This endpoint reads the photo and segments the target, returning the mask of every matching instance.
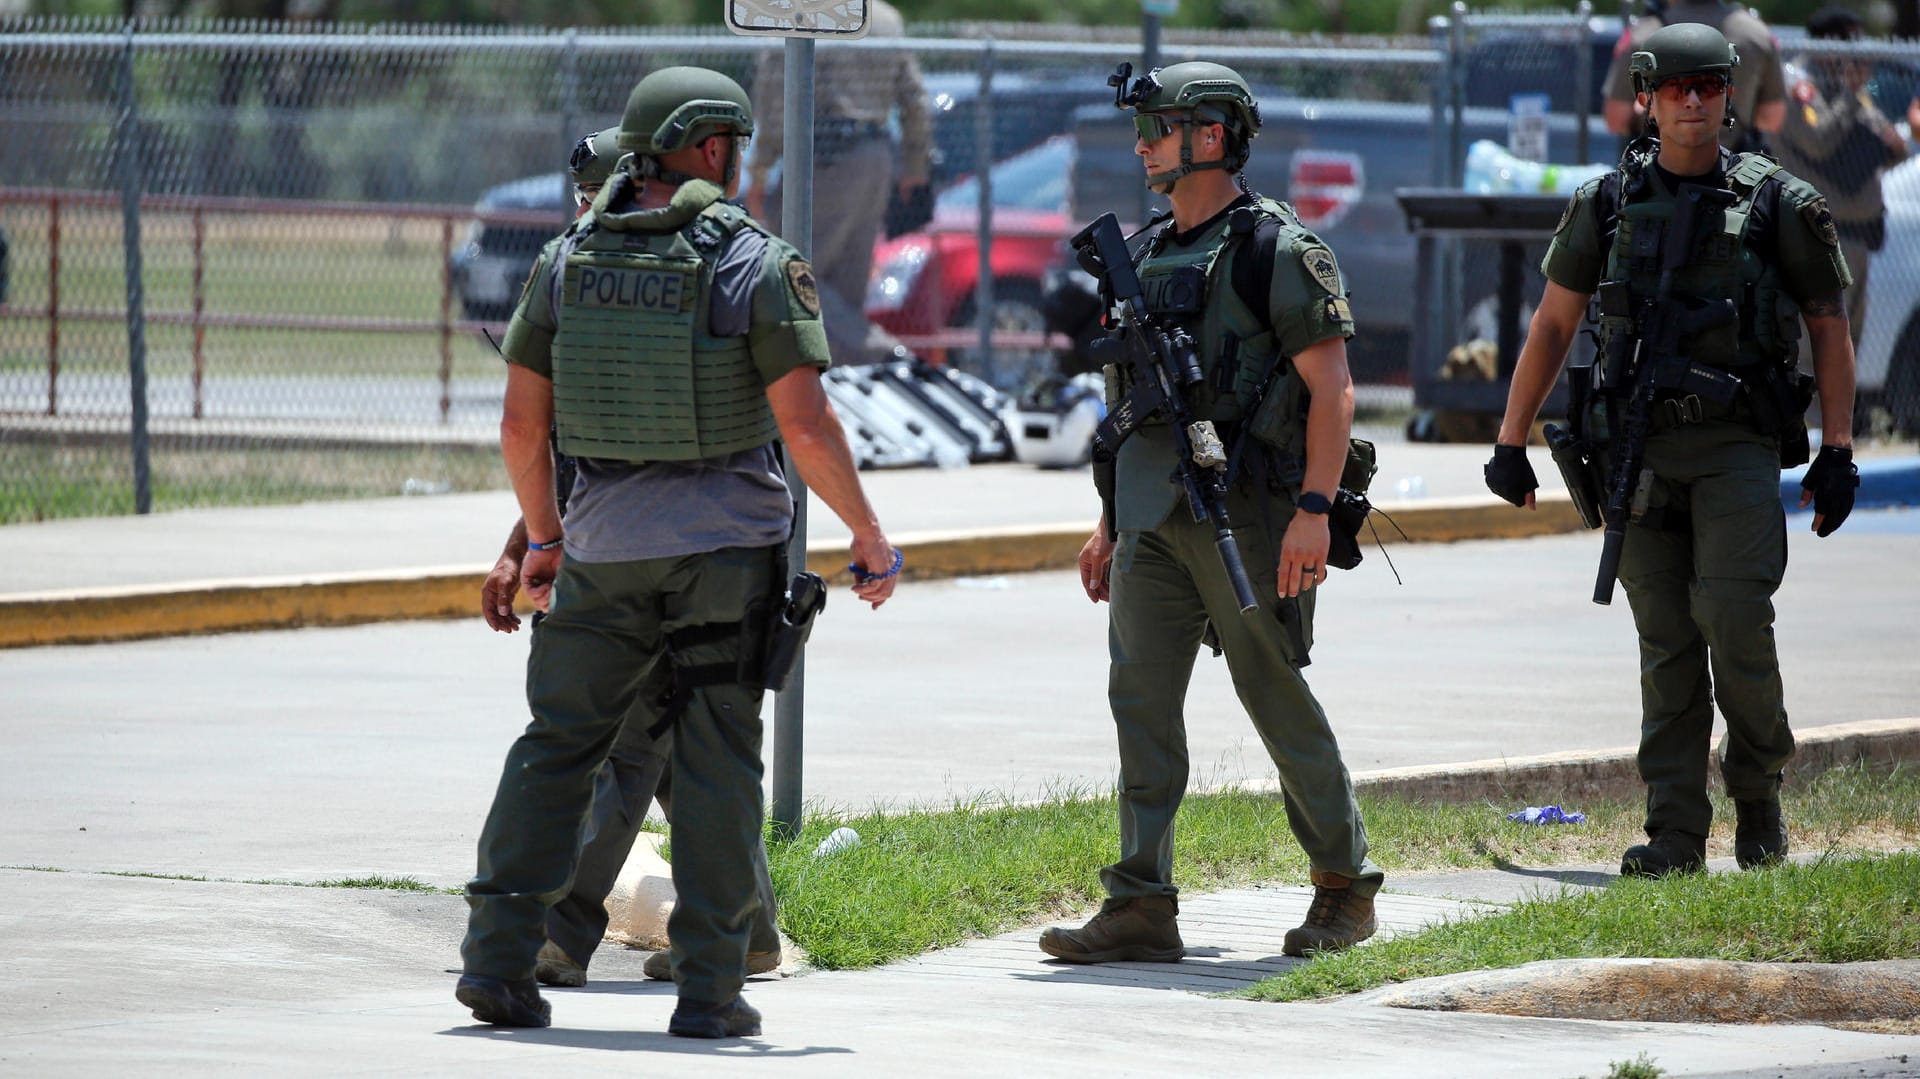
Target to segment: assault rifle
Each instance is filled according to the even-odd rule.
[[[1258,602],[1229,522],[1225,503],[1228,456],[1212,420],[1193,420],[1185,394],[1205,380],[1192,339],[1184,329],[1163,327],[1148,313],[1142,288],[1115,214],[1107,212],[1070,241],[1081,267],[1100,280],[1103,295],[1111,297],[1119,313],[1124,335],[1096,342],[1096,349],[1110,354],[1118,349],[1132,385],[1092,436],[1095,466],[1111,462],[1123,442],[1148,418],[1163,414],[1173,435],[1177,454],[1176,473],[1194,520],[1214,525],[1215,544],[1242,614],[1257,609]]]
[[[1660,273],[1655,296],[1633,312],[1634,331],[1611,340],[1602,375],[1607,398],[1607,434],[1613,445],[1613,469],[1604,511],[1605,532],[1593,597],[1595,604],[1610,605],[1623,549],[1627,523],[1643,515],[1654,475],[1643,463],[1658,391],[1671,391],[1661,403],[1676,424],[1704,419],[1702,400],[1725,406],[1731,404],[1743,386],[1739,377],[1690,361],[1681,350],[1682,339],[1738,320],[1733,300],[1727,297],[1693,309],[1672,297],[1673,277],[1693,256],[1695,231],[1703,208],[1723,209],[1737,201],[1733,191],[1682,183],[1661,250]],[[1601,284],[1602,311],[1618,301],[1606,293],[1625,294],[1625,281]]]

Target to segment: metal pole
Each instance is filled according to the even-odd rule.
[[[1457,187],[1464,183],[1465,135],[1464,124],[1466,39],[1468,12],[1465,4],[1457,1],[1451,5],[1446,65],[1449,118],[1447,146],[1447,185]],[[1430,346],[1433,355],[1441,355],[1459,339],[1459,322],[1462,304],[1461,276],[1463,272],[1462,245],[1455,237],[1442,237],[1437,243],[1442,271],[1439,276],[1438,319],[1440,333]]]
[[[783,141],[782,236],[805,257],[810,257],[813,224],[814,42],[810,37],[785,39]],[[772,815],[776,836],[797,837],[802,823],[802,779],[805,655],[802,649],[784,689],[776,695],[772,797]],[[807,490],[789,455],[785,461],[788,484],[795,504],[795,520],[788,550],[790,565],[797,569],[807,566]]]
[[[439,372],[440,390],[439,407],[440,421],[444,424],[450,423],[452,356],[452,331],[454,300],[453,272],[450,256],[453,243],[453,220],[449,216],[441,221],[441,252],[442,292],[440,306],[440,365]]]
[[[560,75],[561,89],[562,132],[564,139],[561,152],[564,161],[580,135],[575,129],[577,123],[575,109],[579,93],[578,76],[578,44],[577,29],[570,27],[566,30]],[[561,179],[563,216],[569,222],[573,219],[574,195],[571,178],[563,174]]]
[[[994,123],[992,96],[994,57],[994,42],[988,37],[979,58],[979,95],[975,118],[975,144],[976,176],[979,182],[978,205],[978,273],[974,294],[982,374],[990,382],[1001,387],[1001,374],[992,339],[995,322],[995,294],[992,264],[992,187],[991,170],[994,159],[993,137]]]
[[[58,405],[60,298],[60,245],[61,241],[60,200],[57,196],[49,201],[49,269],[48,390],[47,415],[56,415]]]
[[[1575,38],[1575,80],[1576,108],[1575,163],[1586,164],[1592,160],[1589,133],[1593,70],[1592,46],[1590,41],[1592,8],[1591,0],[1580,0],[1576,9],[1577,24]]]
[[[131,21],[124,25],[124,46],[122,55],[118,144],[122,189],[131,408],[131,440],[135,513],[151,513],[151,498],[144,315],[143,271],[141,252],[139,207],[142,185],[138,122],[133,67],[134,29]]]
[[[1142,72],[1152,72],[1160,63],[1161,15],[1150,12],[1143,12],[1142,31]],[[1152,210],[1151,191],[1143,184],[1136,186],[1138,202],[1138,223],[1144,225],[1150,218]]]
[[[191,215],[192,229],[192,269],[191,273],[192,331],[192,415],[196,420],[205,417],[203,400],[205,364],[204,353],[205,326],[204,319],[204,252],[205,226],[203,209],[196,207]]]

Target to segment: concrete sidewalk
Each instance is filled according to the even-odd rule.
[[[239,630],[462,616],[477,611],[479,582],[496,557],[517,511],[510,492],[184,511],[149,516],[79,519],[7,527],[4,531],[14,561],[34,574],[0,596],[0,648]],[[891,538],[907,553],[906,575],[921,579],[1071,568],[1098,512],[1086,470],[1048,471],[1009,463],[946,471],[926,469],[867,473],[862,478]],[[1581,527],[1543,452],[1534,453],[1543,484],[1538,511],[1517,512],[1486,493],[1481,476],[1485,447],[1382,442],[1373,495],[1380,539],[1430,542],[1520,537],[1573,531]],[[1863,463],[1862,506],[1920,498],[1920,457],[1898,445]],[[809,509],[810,569],[843,579],[847,532],[816,498]],[[1795,476],[1782,479],[1790,501]]]
[[[1400,1077],[1597,1076],[1644,1051],[1670,1076],[1779,1075],[1913,1076],[1920,1068],[1920,1037],[1857,1033],[1812,1025],[1738,1026],[1545,1019],[1409,1010],[1343,1000],[1282,1006],[1208,996],[1303,962],[1278,956],[1278,937],[1305,912],[1305,888],[1245,889],[1187,898],[1182,921],[1191,957],[1182,963],[1076,967],[1047,960],[1033,945],[1037,926],[877,970],[750,980],[747,995],[765,1014],[765,1037],[712,1044],[666,1037],[673,986],[641,979],[641,952],[603,948],[587,989],[551,991],[556,1025],[541,1031],[480,1027],[450,998],[465,907],[459,897],[0,870],[0,890],[13,917],[0,925],[11,974],[0,986],[0,1072],[25,1075],[596,1075],[940,1076],[1215,1075]],[[1391,889],[1378,901],[1384,936],[1487,908],[1443,898],[1452,876],[1420,878],[1417,892]],[[1516,872],[1496,890],[1503,901],[1540,888],[1538,878]],[[87,933],[43,931],[81,924]]]

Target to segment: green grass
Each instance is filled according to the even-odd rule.
[[[153,510],[387,496],[420,491],[475,491],[502,488],[505,476],[496,448],[431,445],[404,449],[344,448],[305,449],[268,442],[228,448],[181,449],[160,445],[149,455]],[[0,440],[0,525],[73,517],[132,513],[134,507],[130,450],[123,446],[50,444]]]
[[[769,842],[770,869],[781,904],[781,926],[822,968],[837,969],[870,966],[1084,909],[1102,897],[1096,873],[1117,855],[1115,799],[1066,790],[1041,806],[977,802],[886,813],[813,813],[795,842]],[[1374,859],[1390,873],[1617,861],[1622,848],[1639,840],[1643,806],[1639,799],[1572,806],[1590,816],[1582,826],[1526,827],[1504,820],[1508,805],[1423,805],[1388,799],[1362,799]],[[1179,817],[1175,880],[1184,890],[1203,891],[1264,881],[1305,882],[1308,867],[1287,829],[1284,807],[1277,796],[1222,791],[1189,796]],[[1920,843],[1920,770],[1884,775],[1836,771],[1789,795],[1785,810],[1798,849],[1875,850]],[[819,859],[812,852],[834,827],[851,826],[864,838],[859,847]],[[1730,824],[1713,836],[1713,851],[1728,852]],[[1716,819],[1731,821],[1731,807],[1721,803]]]
[[[208,882],[210,878],[199,875],[141,871],[104,871],[102,875],[135,878],[169,880],[195,882]]]
[[[1665,1074],[1664,1069],[1658,1067],[1648,1053],[1642,1052],[1630,1061],[1616,1061],[1611,1063],[1606,1079],[1656,1079]]]
[[[1539,960],[1606,957],[1699,958],[1737,961],[1834,963],[1920,957],[1920,854],[1901,852],[1879,856],[1837,856],[1763,872],[1702,874],[1659,881],[1623,879],[1603,890],[1523,901],[1497,914],[1446,923],[1417,934],[1382,941],[1314,961],[1247,989],[1244,996],[1269,1001],[1303,1000],[1358,991],[1384,984],[1474,970],[1512,967]]]

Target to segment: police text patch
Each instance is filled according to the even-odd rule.
[[[1340,279],[1336,261],[1331,251],[1324,247],[1313,247],[1302,253],[1301,258],[1302,263],[1317,283],[1328,293],[1336,296],[1340,294]]]
[[[647,310],[678,311],[693,298],[691,282],[687,274],[669,270],[643,269],[618,269],[583,265],[579,270],[577,304],[588,307],[621,307]]]

